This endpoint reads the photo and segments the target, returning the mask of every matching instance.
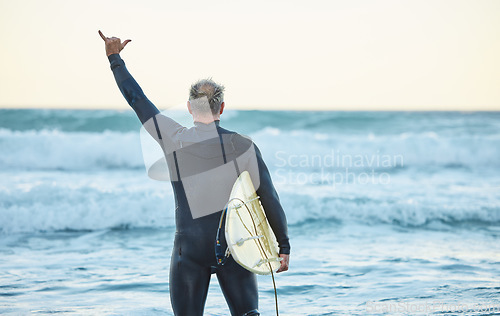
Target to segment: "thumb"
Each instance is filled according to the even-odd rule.
[[[129,39],[128,39],[126,40],[122,43],[121,48],[122,49],[130,42],[132,41]]]

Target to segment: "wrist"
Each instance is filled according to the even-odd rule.
[[[108,52],[107,50],[106,54],[108,58],[109,56],[115,54],[119,54],[119,52],[115,51],[110,51]]]
[[[109,62],[112,70],[117,67],[124,66],[124,62],[121,58],[119,54],[112,54],[108,56],[107,57]]]
[[[111,54],[107,55],[108,59],[108,60],[112,61],[113,60],[117,60],[121,59],[120,55],[116,53]]]

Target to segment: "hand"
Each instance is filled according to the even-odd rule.
[[[288,270],[289,268],[289,255],[287,254],[280,254],[279,256],[284,259],[281,260],[281,265],[279,269],[278,268],[277,273],[283,272]]]
[[[104,41],[105,43],[106,55],[109,56],[113,54],[117,54],[121,52],[126,45],[131,41],[130,39],[126,40],[122,43],[120,39],[115,37],[110,37],[112,38],[105,37],[101,31],[99,30],[98,32],[101,37]]]

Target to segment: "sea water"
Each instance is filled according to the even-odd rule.
[[[222,127],[250,136],[260,148],[272,176],[288,219],[291,247],[290,271],[276,275],[280,315],[386,315],[444,314],[485,315],[500,314],[500,112],[337,112],[229,111],[222,115]],[[174,203],[170,184],[149,179],[145,170],[141,148],[139,121],[131,111],[24,110],[0,110],[0,314],[15,315],[173,315],[169,297],[169,263],[175,229],[173,215]],[[274,291],[271,276],[259,276],[260,311],[264,315],[275,315]],[[205,315],[229,315],[228,307],[213,276],[206,304]]]

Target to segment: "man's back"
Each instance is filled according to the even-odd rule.
[[[178,191],[179,187],[174,185],[174,189],[177,199],[187,199],[188,205],[180,205],[185,212],[189,212],[193,219],[199,218],[223,210],[228,199],[233,185],[236,179],[242,171],[246,170],[250,172],[255,186],[259,188],[260,180],[257,159],[253,143],[250,139],[231,131],[219,127],[219,120],[212,124],[195,123],[195,127],[188,129],[180,129],[178,133],[169,133],[170,137],[167,141],[160,140],[167,159],[171,179],[173,183],[178,182],[182,185],[183,190]],[[163,131],[160,121],[158,120],[159,130]]]

